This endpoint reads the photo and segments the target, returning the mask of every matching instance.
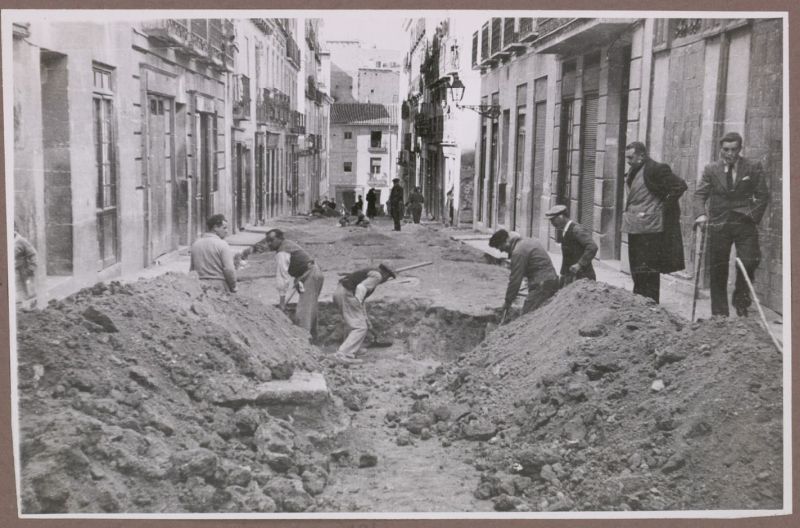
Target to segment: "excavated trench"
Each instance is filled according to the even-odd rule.
[[[365,343],[369,349],[372,342],[392,343],[394,353],[405,353],[415,360],[431,360],[439,362],[453,361],[461,354],[480,344],[486,337],[488,331],[496,325],[497,315],[476,316],[432,305],[430,301],[417,299],[407,299],[402,301],[367,301],[367,311],[371,330]],[[348,333],[339,308],[332,303],[320,303],[319,324],[319,345],[326,353],[339,346]]]

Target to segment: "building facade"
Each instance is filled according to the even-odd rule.
[[[334,103],[331,108],[330,145],[330,188],[329,195],[348,210],[361,195],[366,202],[366,193],[373,187],[378,195],[378,204],[385,207],[393,179],[397,177],[397,167],[396,160],[399,146],[398,135],[397,107],[371,103]]]
[[[728,130],[742,133],[745,143],[744,155],[761,160],[769,177],[771,204],[759,228],[763,257],[756,284],[760,296],[769,307],[781,312],[782,126],[782,21],[773,19],[678,19],[492,18],[473,34],[472,66],[481,72],[481,103],[497,107],[498,118],[481,120],[474,195],[474,218],[476,225],[489,230],[504,226],[555,244],[552,231],[541,213],[554,204],[568,205],[572,218],[590,229],[600,249],[598,257],[627,269],[627,242],[620,229],[624,201],[625,145],[633,141],[644,141],[652,158],[669,164],[690,186],[681,203],[686,270],[675,275],[689,279],[694,268],[693,221],[698,212],[693,210],[691,197],[704,166],[717,158],[719,138]]]
[[[206,218],[219,212],[228,216],[233,231],[266,222],[269,218],[304,210],[300,201],[315,191],[301,186],[297,172],[298,144],[306,118],[298,99],[301,56],[297,40],[297,19],[155,19],[138,22],[34,21],[13,24],[14,174],[14,218],[20,233],[31,241],[41,258],[36,287],[41,302],[71,293],[77,289],[152,265],[164,255],[191,244],[205,229]]]

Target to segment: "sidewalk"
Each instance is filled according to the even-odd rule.
[[[691,281],[669,275],[661,275],[660,304],[670,312],[686,319],[691,319],[693,285]],[[595,259],[593,263],[598,281],[607,283],[613,286],[631,291],[633,286],[630,275],[620,270],[621,265],[620,261]],[[506,254],[488,246],[488,241],[491,235],[475,232],[469,233],[450,234],[450,238],[478,249],[490,256],[501,261],[503,266],[508,266],[508,259]],[[773,332],[780,343],[783,344],[783,327],[781,314],[764,307],[762,307]],[[710,300],[708,289],[702,289],[697,302],[695,319],[700,318],[706,319],[711,317]],[[556,271],[560,269],[562,258],[561,252],[548,252]],[[750,317],[760,318],[753,304]]]

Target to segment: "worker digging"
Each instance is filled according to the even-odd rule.
[[[644,518],[722,518],[739,525],[789,521],[792,511],[791,291],[789,213],[788,18],[785,12],[620,17],[619,13],[542,18],[538,12],[289,11],[252,19],[234,11],[103,16],[13,9],[4,11],[8,172],[9,307],[10,423],[7,513],[11,524],[95,518],[112,527],[136,519],[334,519],[343,528],[361,527],[357,519],[483,518],[576,524],[573,519],[612,518],[634,526]]]

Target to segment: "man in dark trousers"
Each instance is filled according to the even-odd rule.
[[[401,231],[401,222],[404,212],[404,192],[403,188],[400,184],[400,178],[394,178],[393,181],[394,185],[391,190],[389,198],[389,204],[394,222],[394,231]]]
[[[491,247],[507,253],[511,260],[509,281],[505,297],[504,311],[508,311],[511,307],[518,294],[523,278],[527,278],[528,288],[528,294],[522,310],[523,314],[533,311],[544,303],[558,290],[559,280],[549,256],[543,246],[534,239],[522,239],[519,234],[500,229],[493,234],[489,241]]]
[[[734,131],[724,135],[720,142],[720,160],[706,166],[694,195],[696,219],[695,224],[701,227],[708,225],[710,273],[711,307],[713,315],[728,316],[727,285],[731,246],[735,244],[737,256],[742,262],[752,282],[760,260],[757,226],[765,212],[770,197],[761,163],[740,156],[743,142],[742,136]],[[743,317],[747,316],[751,300],[745,279],[737,266],[737,276],[732,297],[732,303],[738,315]]]
[[[673,173],[669,165],[657,162],[649,158],[644,144],[637,141],[626,145],[625,157],[630,168],[624,184],[627,195],[622,221],[622,232],[628,234],[629,256],[630,269],[634,284],[633,293],[648,297],[658,303],[660,296],[660,273],[670,273],[684,269],[683,245],[680,224],[680,208],[678,200],[687,188],[686,182]]]
[[[396,278],[395,274],[386,264],[382,264],[377,268],[365,268],[349,274],[342,278],[333,297],[335,303],[340,309],[346,324],[350,330],[348,335],[335,354],[333,358],[342,363],[351,364],[362,363],[356,356],[368,333],[369,326],[365,303],[366,299],[372,294],[379,285],[391,278]]]
[[[296,243],[285,239],[281,229],[271,229],[266,234],[266,242],[269,248],[276,253],[276,278],[280,309],[285,311],[286,305],[287,291],[291,288],[295,288],[299,294],[295,316],[297,325],[307,330],[311,335],[313,342],[318,338],[318,299],[324,283],[324,275],[311,256]]]
[[[591,232],[581,225],[570,220],[566,206],[562,205],[557,205],[548,210],[545,214],[557,231],[557,241],[561,243],[562,255],[562,261],[560,273],[560,285],[563,286],[575,280],[586,278],[592,280],[597,280],[592,262],[599,248],[593,240]]]
[[[420,187],[415,187],[412,191],[409,196],[409,209],[411,213],[413,221],[416,225],[420,223],[421,215],[423,208],[424,198],[421,192]]]
[[[377,214],[376,208],[376,204],[378,197],[376,192],[374,188],[370,188],[366,195],[367,207],[367,216],[370,220],[374,218]]]

